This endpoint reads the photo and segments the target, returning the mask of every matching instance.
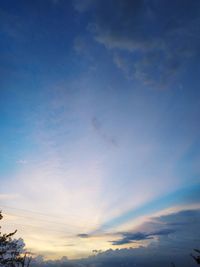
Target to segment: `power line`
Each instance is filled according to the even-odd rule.
[[[11,225],[13,226],[13,225],[15,226],[16,225],[24,227],[25,225],[25,227],[27,226],[32,228],[43,229],[47,231],[52,232],[52,231],[55,232],[63,234],[66,234],[67,232],[63,230],[63,231],[52,228],[40,226],[29,224],[21,223],[17,223],[13,222],[12,224],[11,223],[7,223],[7,225]],[[67,237],[75,237],[71,235],[69,236]]]
[[[62,223],[60,222],[47,220],[33,217],[34,216],[24,215],[13,213],[4,212],[5,215],[9,215],[23,218],[31,219],[37,221],[46,222],[51,224],[55,224],[65,226],[70,226],[68,225],[73,226],[71,225],[66,223]]]
[[[5,212],[5,214],[9,215],[13,215],[19,217],[25,218],[37,221],[46,222],[52,224],[56,224],[61,225],[67,227],[73,227],[73,225],[66,223],[60,222],[56,220],[53,221],[53,220],[42,219],[37,217],[37,218],[34,217],[29,214],[27,215],[22,215],[17,213],[17,214],[11,212]],[[3,207],[7,209],[10,209],[25,213],[30,213],[36,215],[44,216],[49,217],[55,217],[55,215],[50,215],[48,214],[35,211],[32,211],[24,209],[12,207],[11,206],[1,205]],[[81,216],[73,216],[70,218],[76,217],[76,219],[81,218]],[[98,223],[93,226],[98,227],[102,225]],[[83,222],[86,223],[90,221],[88,220],[86,221]],[[62,216],[61,218],[60,216],[59,218],[63,220]]]
[[[57,217],[63,219],[63,217],[57,214],[58,215],[53,214],[49,214],[37,211],[32,211],[25,209],[13,207],[5,205],[0,205],[4,208],[6,208],[20,211],[25,212],[36,214],[41,215],[39,216],[44,216],[51,217],[51,218],[56,216]],[[81,216],[77,215],[74,214],[70,216],[74,217],[81,218],[79,217]]]

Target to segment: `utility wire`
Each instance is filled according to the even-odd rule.
[[[27,219],[31,219],[37,221],[44,222],[52,224],[61,225],[66,227],[67,226],[73,226],[72,224],[57,222],[58,221],[53,221],[37,218],[36,218],[32,216],[27,215],[15,214],[17,213],[4,212],[4,215],[9,215],[18,217]]]
[[[56,216],[58,218],[63,219],[63,217],[59,215],[53,214],[49,214],[41,212],[36,211],[32,211],[25,209],[13,207],[5,205],[1,205],[1,207],[10,209],[14,210],[18,210],[19,211],[31,213],[41,215],[39,216],[44,216],[51,217],[51,218]],[[69,216],[74,217],[80,218],[81,216],[73,214]],[[67,214],[63,215],[66,216],[66,215]]]
[[[25,227],[27,226],[28,227],[40,229],[43,229],[47,231],[52,232],[52,231],[55,232],[63,234],[66,234],[67,232],[68,231],[60,230],[59,230],[52,228],[40,226],[29,224],[21,223],[17,223],[13,222],[15,223],[8,223],[5,225],[9,226],[7,225],[16,226],[14,225]],[[70,237],[75,237],[71,235],[70,235]]]
[[[15,215],[13,216],[25,218],[40,222],[45,222],[51,224],[63,226],[69,228],[69,227],[74,228],[73,225],[69,224],[70,223],[65,223],[54,220],[50,220],[38,218],[38,217],[36,218],[33,216],[29,214],[27,215],[23,215],[10,212],[4,212],[4,214],[11,215]],[[1,206],[7,209],[10,209],[15,210],[21,212],[30,213],[36,215],[51,217],[51,218],[56,216],[54,215],[50,215],[48,214],[35,211],[31,211],[24,209],[18,208],[2,205]],[[94,226],[97,227],[97,228],[102,225],[100,224],[99,223]],[[28,225],[33,227],[42,228],[37,226],[32,225]],[[77,218],[75,219],[81,218],[81,216],[76,216]],[[89,220],[85,221],[83,222],[85,223],[89,222],[87,221]],[[22,223],[21,225],[26,225]],[[52,230],[48,227],[50,231]],[[63,219],[61,216],[60,219]],[[74,215],[72,218],[75,217]],[[17,223],[12,223],[15,224]],[[47,229],[46,227],[45,229]],[[84,232],[84,229],[83,230]]]

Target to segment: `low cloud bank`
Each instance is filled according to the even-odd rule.
[[[138,233],[122,233],[122,238],[117,241],[112,241],[119,244],[136,242],[142,240],[149,239],[153,239],[151,243],[148,247],[130,248],[117,249],[115,250],[110,249],[108,250],[89,257],[85,259],[73,260],[69,260],[65,257],[59,260],[51,261],[45,261],[42,257],[38,257],[33,260],[32,265],[34,267],[50,266],[53,267],[61,266],[70,267],[112,267],[124,266],[128,267],[137,266],[146,267],[144,266],[152,267],[163,266],[161,267],[170,266],[171,262],[173,262],[178,266],[187,267],[195,265],[194,261],[190,256],[190,254],[194,248],[199,248],[200,244],[200,234],[199,230],[200,220],[200,210],[187,210],[159,217],[152,218],[152,221],[143,225],[144,228],[158,229],[147,233],[142,232]]]

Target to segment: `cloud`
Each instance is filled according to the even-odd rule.
[[[136,233],[123,233],[123,238],[119,240],[115,241],[112,241],[112,244],[115,245],[122,245],[132,243],[136,241],[139,241],[148,239],[152,239],[153,237],[151,235],[144,233],[138,232]]]
[[[133,266],[133,264],[137,262],[137,266],[168,266],[171,260],[178,264],[183,264],[180,266],[190,266],[191,264],[189,254],[194,248],[199,247],[200,239],[199,229],[200,217],[200,209],[194,210],[185,210],[165,215],[153,217],[138,228],[142,231],[135,233],[130,232],[124,233],[124,238],[136,241],[145,240],[152,237],[152,240],[147,247],[138,247],[140,248],[109,250],[101,253],[92,261],[102,265],[99,266],[109,266],[108,262],[116,263],[115,267],[128,261],[128,266]]]
[[[97,117],[93,117],[91,122],[92,126],[95,131],[105,142],[106,143],[114,147],[117,147],[118,145],[118,143],[115,137],[112,136],[107,134],[104,130],[102,126],[102,124],[98,118]]]
[[[123,236],[124,237],[116,241],[112,241],[112,244],[115,245],[122,245],[132,243],[136,241],[146,240],[148,239],[152,239],[157,236],[168,235],[175,232],[175,230],[171,229],[164,229],[162,230],[150,233],[144,233],[140,232],[134,233],[122,233]]]
[[[139,81],[148,86],[162,88],[166,87],[177,81],[186,68],[195,61],[195,57],[199,56],[200,41],[198,31],[200,24],[199,14],[200,10],[200,5],[199,1],[189,2],[185,0],[181,2],[177,0],[173,1],[161,1],[138,0],[134,1],[128,0],[111,0],[107,1],[96,1],[92,5],[88,3],[87,10],[90,8],[91,16],[88,25],[88,29],[91,33],[96,41],[101,44],[107,49],[112,51],[115,64],[119,68],[125,73],[129,73],[128,77]]]
[[[199,184],[197,184],[190,187],[187,187],[176,190],[166,195],[162,195],[159,199],[154,198],[153,201],[150,201],[141,206],[136,209],[136,208],[131,209],[120,215],[110,220],[108,220],[102,225],[100,227],[97,231],[108,230],[106,229],[111,229],[114,227],[122,225],[130,221],[136,220],[141,217],[144,216],[150,215],[156,212],[158,212],[164,209],[168,206],[172,207],[177,205],[181,205],[181,203],[185,203],[189,202],[194,204],[199,202],[199,188],[200,188]]]
[[[113,266],[117,267],[122,266],[133,267],[131,266],[148,267],[170,266],[170,262],[174,262],[178,266],[188,267],[194,264],[193,260],[189,255],[193,250],[194,248],[198,248],[200,241],[199,227],[200,219],[200,210],[185,210],[176,213],[172,213],[167,215],[154,217],[151,221],[147,222],[142,226],[143,228],[156,229],[147,233],[142,232],[134,233],[123,233],[128,237],[137,240],[145,240],[149,237],[156,236],[148,246],[141,246],[137,248],[124,248],[115,250],[111,249],[97,253],[93,256],[83,259],[65,261],[65,266],[84,267],[89,266],[108,267]],[[60,266],[61,260],[55,261],[43,261],[39,263],[33,262],[33,266]],[[174,225],[174,228],[165,228],[174,223],[175,221],[178,225]]]
[[[76,236],[83,238],[88,238],[91,237],[87,234],[79,234]]]
[[[82,13],[80,12],[84,12],[88,10],[89,8],[90,10],[91,5],[92,5],[97,1],[95,0],[87,0],[83,1],[79,0],[73,0],[73,4],[75,9],[79,12]]]

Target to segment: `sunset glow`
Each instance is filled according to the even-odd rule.
[[[70,259],[86,258],[111,249],[126,252],[128,248],[145,248],[150,251],[158,244],[163,245],[173,244],[179,250],[183,231],[187,232],[183,247],[188,253],[200,243],[200,235],[195,233],[197,221],[189,221],[192,216],[200,221],[200,123],[199,56],[200,40],[200,2],[196,0],[191,1],[119,0],[100,1],[58,0],[2,0],[0,6],[1,37],[0,52],[1,63],[0,94],[0,208],[3,214],[2,227],[4,233],[18,229],[16,237],[22,237],[28,250],[35,255],[42,255],[46,259],[59,259],[66,255]],[[186,222],[183,227],[178,220]]]

